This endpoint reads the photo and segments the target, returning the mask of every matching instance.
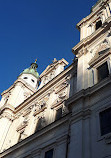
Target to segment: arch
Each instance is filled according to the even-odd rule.
[[[102,26],[102,21],[100,20],[96,22],[96,29],[95,27],[96,31],[98,29]]]

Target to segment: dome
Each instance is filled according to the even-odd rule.
[[[22,73],[23,74],[31,74],[35,76],[37,78],[39,78],[39,73],[35,70],[31,68],[29,68],[25,69]]]
[[[37,78],[39,78],[39,74],[36,69],[37,69],[38,66],[35,60],[34,64],[33,62],[30,67],[25,69],[20,75],[23,74],[31,74],[35,76]]]

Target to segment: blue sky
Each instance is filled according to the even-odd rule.
[[[90,13],[91,8],[98,0],[0,0],[0,93],[10,87],[17,78],[17,77],[25,68],[29,67],[32,62],[37,58],[38,60],[38,70],[39,74],[50,64],[55,56],[58,60],[64,57],[71,65],[74,56],[71,50],[73,46],[79,42],[79,32],[76,28],[76,24]]]

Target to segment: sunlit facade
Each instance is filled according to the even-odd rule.
[[[0,158],[75,158],[111,158],[111,84],[111,0],[99,0],[92,8],[91,13],[76,25],[80,32],[80,42],[72,48],[72,52],[76,55],[71,65],[67,66],[68,62],[64,58],[58,61],[55,57],[51,64],[47,66],[40,76],[37,71],[37,61],[31,64],[31,66],[23,71],[18,77],[14,84],[2,93],[2,98],[0,104]]]

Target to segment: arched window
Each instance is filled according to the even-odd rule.
[[[27,77],[24,77],[24,79],[27,79]]]
[[[96,22],[96,30],[100,28],[102,25],[102,21],[100,20]]]
[[[31,80],[32,82],[36,82],[32,79]]]

